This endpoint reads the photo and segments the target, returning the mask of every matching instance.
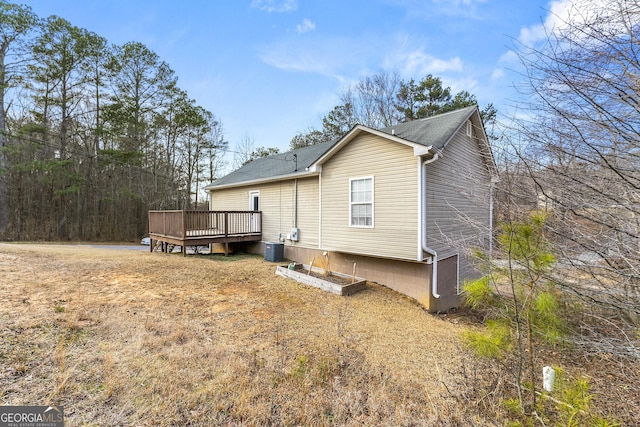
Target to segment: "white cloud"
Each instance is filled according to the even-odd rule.
[[[431,18],[435,15],[454,16],[461,16],[467,18],[478,18],[478,6],[488,0],[432,0],[428,1],[422,0],[387,0],[403,8],[404,8],[409,15],[423,19],[427,18]]]
[[[252,0],[251,7],[259,9],[265,11],[269,13],[274,12],[289,12],[293,11],[297,9],[297,0]]]
[[[485,3],[487,0],[432,0],[433,4],[440,6],[444,9],[453,9],[460,10],[466,8],[472,7],[478,4]]]
[[[615,13],[616,7],[612,6],[610,0],[552,0],[548,7],[548,13],[543,22],[541,23],[521,28],[518,41],[525,46],[530,47],[547,38],[549,34],[565,29],[570,24],[580,24],[593,21],[594,19],[603,18],[608,14]]]
[[[463,62],[459,57],[455,57],[448,59],[439,58],[425,52],[421,47],[412,51],[402,52],[394,54],[385,61],[386,68],[393,68],[398,69],[400,74],[404,76],[423,76],[427,74],[440,74],[448,72],[459,72],[463,70]]]
[[[548,13],[543,22],[529,26],[521,28],[520,33],[517,40],[525,46],[531,47],[540,41],[546,39],[548,35],[548,31],[552,31],[563,26],[566,21],[570,18],[571,11],[574,6],[575,0],[553,0],[549,5]]]
[[[516,52],[512,50],[510,50],[501,55],[498,61],[499,63],[510,64],[514,64],[519,63],[519,58]]]
[[[365,43],[360,39],[355,39],[339,37],[322,37],[316,38],[296,37],[260,47],[258,55],[261,61],[268,65],[284,70],[318,74],[332,78],[342,82],[346,76],[357,74],[371,62],[372,58],[377,58],[381,48],[379,43]]]
[[[335,55],[331,56],[331,52],[327,52],[328,47],[309,45],[283,42],[285,43],[274,44],[263,49],[259,56],[262,61],[267,64],[283,70],[290,71],[309,72],[333,76],[340,60],[339,53],[334,51]]]
[[[505,73],[504,69],[500,68],[497,68],[493,70],[491,77],[491,81],[494,81],[503,79],[505,77]]]
[[[451,92],[455,94],[461,91],[466,91],[477,96],[480,89],[478,81],[472,76],[465,76],[458,78],[443,78],[443,85],[451,87]]]
[[[547,10],[547,16],[539,23],[522,27],[516,40],[520,44],[525,47],[533,47],[538,43],[547,39],[550,33],[563,27],[568,19],[570,19],[571,11],[576,2],[599,2],[607,0],[554,0],[549,3]],[[500,64],[504,64],[511,67],[518,68],[520,64],[520,59],[514,50],[509,50],[502,55],[497,62]]]
[[[316,26],[316,24],[312,21],[306,18],[304,18],[302,22],[296,26],[296,29],[298,33],[304,33],[315,30]]]
[[[525,46],[532,46],[539,41],[545,39],[546,35],[545,26],[541,24],[521,28],[520,33],[517,40]]]

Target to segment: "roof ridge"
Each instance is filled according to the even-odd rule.
[[[465,110],[478,108],[478,107],[477,103],[473,105],[449,111],[442,113],[437,114],[427,117],[419,119],[417,120],[422,121],[423,121],[440,117],[454,113],[460,113]]]
[[[380,129],[376,129],[362,125],[355,126],[344,136],[340,138],[294,149],[284,152],[256,159],[210,184],[207,188],[212,188],[223,185],[239,185],[245,182],[254,182],[275,179],[279,176],[289,176],[294,172],[300,173],[305,170],[311,173],[309,168],[329,153],[340,149],[344,140],[346,144],[351,138],[352,132],[366,132],[379,135],[384,138],[394,137],[396,141],[406,141],[417,146],[432,147],[436,149],[443,149],[451,138],[462,126],[473,110],[477,111],[477,104],[426,118],[398,124]],[[295,158],[295,169],[292,165]]]

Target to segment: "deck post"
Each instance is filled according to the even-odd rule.
[[[182,236],[181,236],[184,240],[186,237],[186,215],[186,211],[182,210],[181,212],[182,230]]]
[[[182,221],[182,236],[183,240],[181,248],[181,250],[183,257],[186,257],[187,253],[186,252],[186,242],[187,232],[186,211],[184,210],[181,211]]]
[[[163,223],[163,227],[162,234],[167,234],[167,217],[166,212],[164,212],[162,213]]]
[[[228,212],[225,211],[224,222],[225,243],[224,241],[225,248],[225,256],[228,256],[229,245],[228,240]]]

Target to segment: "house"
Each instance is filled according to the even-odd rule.
[[[377,130],[358,124],[340,139],[257,159],[207,186],[211,210],[249,210],[262,212],[262,243],[246,243],[249,252],[263,253],[265,242],[284,242],[284,258],[307,264],[327,251],[331,270],[351,274],[356,263],[357,275],[384,285],[415,299],[431,311],[443,311],[457,305],[460,286],[463,280],[477,275],[468,257],[468,248],[488,246],[492,217],[492,178],[496,176],[496,168],[477,107],[473,106],[431,117]]]

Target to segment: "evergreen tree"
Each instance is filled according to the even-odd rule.
[[[25,36],[36,24],[37,18],[28,6],[17,5],[1,0],[0,5],[0,201],[0,237],[6,232],[9,222],[9,212],[10,208],[7,176],[9,165],[6,150],[8,145],[7,124],[5,105],[5,98],[6,90],[12,82],[12,78],[19,74],[21,66],[28,56],[24,56],[24,52],[20,52]],[[23,55],[9,59],[12,51],[22,53]]]
[[[548,280],[548,275],[554,267],[556,260],[544,230],[546,218],[543,213],[533,212],[528,218],[503,224],[497,240],[506,263],[498,266],[492,260],[480,255],[485,262],[484,267],[487,274],[481,278],[467,283],[463,287],[468,305],[474,309],[484,311],[487,319],[485,331],[467,333],[466,338],[470,345],[481,355],[491,357],[499,357],[506,352],[512,351],[516,357],[515,377],[521,406],[528,413],[536,407],[536,376],[537,368],[534,349],[536,340],[541,339],[551,344],[559,344],[565,331],[565,323],[560,310],[558,295],[552,281]],[[528,403],[523,399],[522,392],[525,369],[528,373]]]

